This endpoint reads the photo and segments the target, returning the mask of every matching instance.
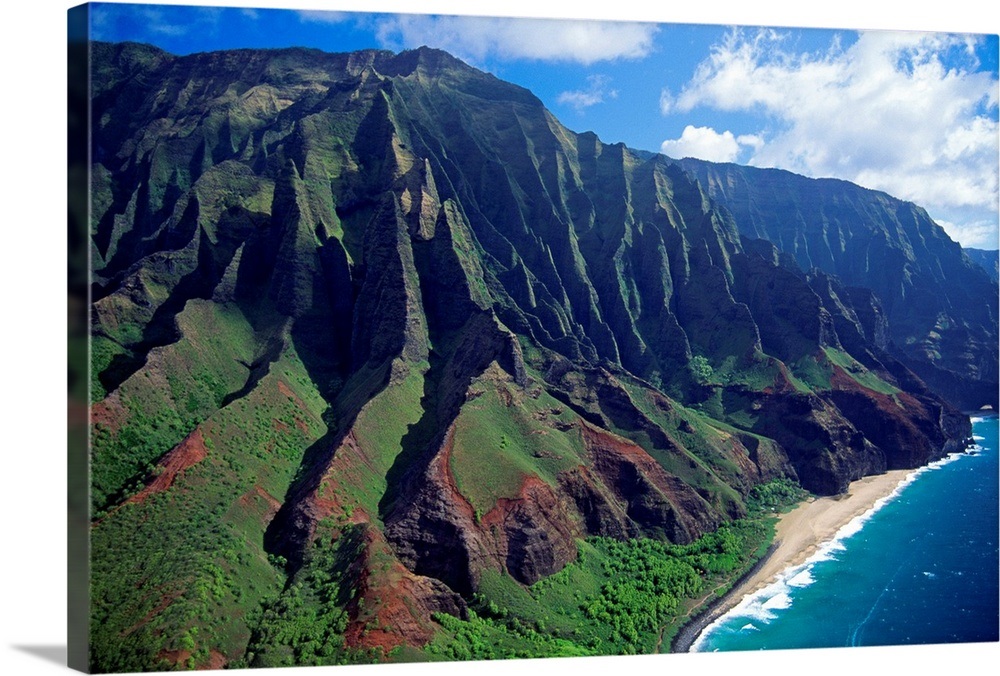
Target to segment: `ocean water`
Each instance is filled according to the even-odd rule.
[[[998,417],[973,417],[973,434],[977,444],[970,453],[955,454],[914,472],[895,493],[839,532],[836,538],[804,564],[786,571],[775,583],[748,598],[707,628],[691,648],[698,652],[825,647],[929,644],[998,641],[1000,630],[1000,560],[998,556],[998,475]]]

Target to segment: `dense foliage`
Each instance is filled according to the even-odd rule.
[[[478,614],[474,611],[466,622],[444,614],[437,617],[448,637],[429,645],[429,653],[463,659],[490,659],[500,657],[540,657],[579,654],[630,654],[654,651],[663,641],[662,635],[676,631],[686,618],[688,609],[725,591],[740,574],[755,562],[769,542],[772,531],[768,521],[739,519],[688,545],[675,545],[647,538],[622,540],[600,537],[587,539],[593,549],[555,575],[532,586],[529,591],[538,604],[508,608],[483,595],[477,595]],[[595,591],[584,595],[580,590],[596,582]]]

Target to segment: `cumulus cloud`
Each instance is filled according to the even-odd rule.
[[[779,167],[813,176],[836,176],[919,203],[933,214],[971,208],[990,215],[995,230],[998,183],[997,80],[990,73],[978,71],[974,37],[931,33],[899,32],[865,32],[846,49],[836,39],[825,53],[800,53],[791,49],[785,36],[769,29],[749,33],[733,30],[697,68],[691,80],[677,94],[664,90],[660,102],[663,113],[687,113],[700,106],[762,114],[770,123],[765,142],[755,147],[748,164]],[[717,142],[720,152],[734,149],[723,132]],[[711,137],[702,133],[706,145]],[[666,143],[680,144],[683,138]]]
[[[511,58],[548,61],[576,62],[588,65],[599,61],[642,58],[652,51],[654,37],[658,29],[655,24],[623,22],[411,15],[397,15],[378,20],[377,37],[384,47],[398,50],[426,45],[444,49],[466,60],[480,63],[489,58]]]
[[[715,162],[736,162],[744,147],[760,148],[764,142],[759,136],[749,135],[734,136],[729,130],[719,133],[711,127],[696,127],[688,124],[683,131],[680,138],[664,141],[661,146],[661,153],[676,158],[692,157]]]
[[[610,78],[605,75],[596,74],[588,76],[588,87],[582,90],[564,91],[557,98],[557,103],[564,105],[568,105],[579,111],[591,106],[604,102],[606,98],[611,99],[617,98],[618,94],[617,90],[608,88],[611,82]]]

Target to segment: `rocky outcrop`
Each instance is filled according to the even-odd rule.
[[[575,515],[567,509],[566,502],[550,487],[537,479],[527,479],[515,498],[499,500],[494,508],[484,515],[478,515],[456,486],[449,467],[453,431],[449,430],[441,450],[432,460],[422,478],[421,487],[412,499],[391,514],[386,523],[386,534],[401,561],[414,572],[441,580],[460,593],[469,594],[477,588],[482,571],[489,569],[506,572],[524,584],[531,584],[561,569],[576,556],[575,538],[583,534]]]
[[[664,537],[673,542],[686,544],[716,527],[721,520],[712,507],[692,488],[667,472],[637,445],[583,423],[582,436],[585,447],[591,459],[593,472],[623,507],[624,514],[636,525],[639,532]]]
[[[786,452],[802,486],[812,492],[823,495],[835,495],[845,492],[850,482],[868,475],[883,473],[887,468],[885,453],[849,422],[838,409],[815,396],[789,393],[770,395],[761,405],[761,415],[754,427],[754,431],[777,441]]]

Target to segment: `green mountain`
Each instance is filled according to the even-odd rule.
[[[1000,383],[998,379],[998,296],[995,251],[993,269],[976,261],[974,250],[963,251],[919,206],[841,180],[808,178],[788,172],[687,159],[677,162],[696,177],[711,198],[731,211],[743,236],[767,240],[792,257],[803,270],[819,270],[838,277],[845,286],[871,289],[878,298],[888,326],[882,346],[960,409],[972,410],[988,404],[996,407]]]
[[[851,480],[892,468],[915,467],[964,445],[969,420],[924,385],[893,348],[899,327],[879,290],[799,262],[768,241],[741,236],[743,215],[714,201],[711,189],[675,162],[567,130],[529,93],[435,50],[330,54],[312,50],[241,50],[177,57],[144,45],[95,43],[92,50],[92,530],[91,667],[101,671],[652,651],[711,580],[731,579],[768,537],[747,515],[797,484],[820,495],[842,493]]]

